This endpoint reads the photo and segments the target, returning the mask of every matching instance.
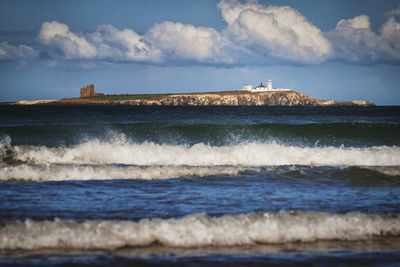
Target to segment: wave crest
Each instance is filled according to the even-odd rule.
[[[155,165],[174,165],[207,166],[225,165],[236,166],[262,166],[285,165],[306,165],[335,166],[339,165],[350,166],[395,166],[400,165],[400,147],[379,146],[363,148],[347,147],[302,147],[279,144],[273,142],[267,143],[252,142],[243,144],[220,146],[211,146],[203,143],[199,143],[192,146],[182,145],[158,144],[150,142],[138,143],[133,143],[123,138],[107,142],[95,139],[70,147],[28,146],[24,145],[8,147],[4,146],[0,147],[2,155],[6,149],[11,149],[13,160],[17,162],[23,162],[31,164],[126,164],[142,166]]]
[[[23,221],[9,222],[0,227],[0,249],[5,250],[21,249],[28,250],[47,248],[111,249],[127,246],[147,246],[156,242],[168,247],[226,246],[253,245],[263,243],[312,242],[323,240],[339,240],[346,241],[365,240],[382,236],[400,236],[400,220],[398,216],[364,214],[360,213],[334,214],[319,212],[275,212],[252,214],[228,215],[220,217],[213,217],[203,214],[192,214],[179,219],[143,219],[138,222],[124,221],[89,221],[83,222],[55,220],[56,221]]]
[[[254,172],[262,170],[258,168],[227,166],[216,166],[212,167],[206,166],[127,166],[101,165],[57,165],[33,166],[25,165],[9,166],[0,169],[0,181],[8,181],[12,180],[23,181],[52,181],[75,180],[96,180],[119,179],[142,179],[146,180],[159,179],[190,177],[202,177],[218,175],[237,175],[246,172]]]

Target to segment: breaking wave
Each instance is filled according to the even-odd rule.
[[[264,172],[272,173],[274,172],[285,173],[286,176],[296,175],[296,170],[302,171],[302,166],[278,166],[260,167],[226,166],[225,165],[213,166],[164,165],[143,166],[129,165],[66,165],[54,164],[30,165],[26,164],[16,165],[0,165],[0,181],[30,181],[34,182],[51,181],[80,180],[97,180],[130,179],[155,180],[175,178],[205,177],[226,175],[233,176]],[[341,177],[358,176],[367,181],[372,177],[382,179],[386,177],[400,177],[400,166],[363,166],[335,167],[322,168],[317,170],[315,166],[313,169],[322,175],[331,176],[335,177],[335,173],[341,172]]]
[[[13,146],[2,143],[0,147],[0,155],[5,163],[21,162],[31,164],[125,164],[142,166],[159,165],[214,166],[218,165],[241,166],[303,165],[334,166],[340,165],[349,166],[400,166],[400,147],[394,146],[380,146],[360,148],[352,147],[303,147],[280,144],[274,142],[264,143],[257,142],[220,146],[213,146],[201,143],[190,146],[184,145],[157,144],[152,142],[134,143],[122,138],[109,141],[103,141],[95,139],[73,146],[48,147],[44,146],[17,145]]]
[[[96,180],[119,179],[142,179],[146,180],[188,177],[202,177],[218,175],[236,175],[243,173],[260,171],[261,169],[257,168],[226,166],[216,166],[212,167],[206,166],[127,166],[101,165],[43,165],[36,166],[22,164],[24,165],[9,166],[0,169],[0,181],[7,181],[11,180],[24,181],[52,181],[75,180]]]
[[[366,170],[374,172],[388,176],[400,176],[400,169],[397,165],[397,167],[390,166],[390,167],[377,166],[374,166],[370,167],[362,167]]]
[[[358,213],[336,214],[320,212],[275,212],[271,213],[261,213],[230,215],[225,215],[221,217],[214,217],[204,214],[192,214],[179,219],[143,219],[137,222],[127,221],[88,221],[82,222],[57,220],[51,221],[32,221],[32,220],[8,222],[0,226],[0,250],[31,250],[47,248],[56,249],[74,248],[81,249],[114,249],[127,246],[148,246],[154,243],[159,243],[164,246],[173,247],[224,246],[233,246],[275,243],[299,242],[313,242],[321,240],[336,240],[347,241],[366,240],[384,236],[391,236],[398,237],[400,233],[400,219],[398,215],[382,215]]]

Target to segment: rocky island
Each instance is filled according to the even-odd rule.
[[[350,101],[346,102],[327,100],[319,100],[304,94],[295,91],[281,92],[256,92],[228,91],[226,92],[200,93],[182,94],[148,95],[110,95],[81,98],[74,98],[58,100],[50,103],[77,104],[120,104],[142,106],[331,106],[346,105],[369,106],[374,104],[367,101]]]
[[[319,100],[305,94],[294,91],[290,89],[272,89],[269,81],[268,87],[261,85],[253,89],[246,84],[243,90],[214,92],[171,94],[137,94],[115,95],[106,95],[102,93],[98,93],[94,91],[94,84],[81,88],[79,98],[69,98],[58,100],[52,100],[22,101],[7,103],[10,104],[20,104],[24,105],[35,104],[114,104],[144,106],[370,106],[375,104],[368,101],[347,101]]]

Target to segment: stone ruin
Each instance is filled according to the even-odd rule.
[[[102,96],[105,94],[101,93],[96,93],[94,89],[94,85],[92,84],[89,85],[85,87],[80,88],[80,96],[81,98],[84,97],[98,96]]]

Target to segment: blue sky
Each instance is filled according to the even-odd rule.
[[[253,1],[219,0],[169,0],[104,1],[100,0],[42,1],[2,0],[0,4],[0,101],[51,99],[79,96],[79,88],[87,84],[94,83],[97,91],[107,93],[164,93],[233,90],[240,89],[244,83],[258,84],[272,78],[274,87],[291,88],[321,99],[352,100],[369,100],[381,105],[400,105],[400,1],[343,0],[329,1],[307,0]]]

